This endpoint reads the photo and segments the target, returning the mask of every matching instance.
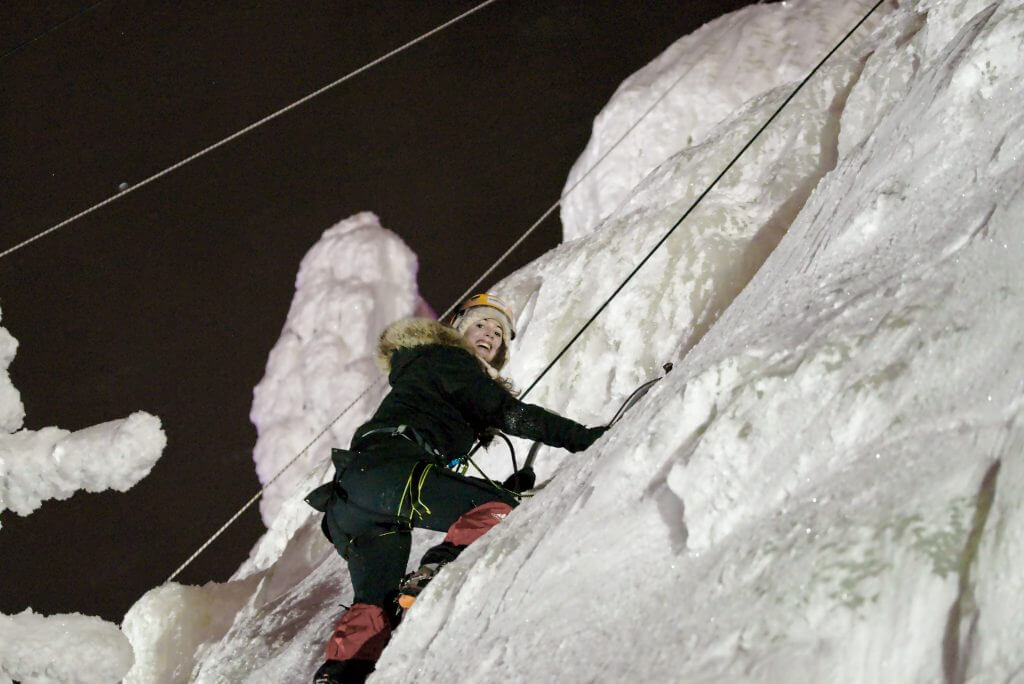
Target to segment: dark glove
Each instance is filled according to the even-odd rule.
[[[514,473],[503,482],[502,486],[506,489],[517,493],[521,493],[534,487],[536,480],[536,476],[532,467],[526,467]]]
[[[566,446],[569,451],[574,452],[584,451],[588,448],[609,429],[609,426],[598,426],[596,427],[584,428],[574,431],[571,436],[571,443]]]

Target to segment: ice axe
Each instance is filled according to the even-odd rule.
[[[664,374],[657,377],[642,384],[633,391],[625,400],[608,424],[609,428],[613,426],[623,417],[626,412],[639,402],[642,397],[658,382],[666,376],[673,368],[673,364],[669,362],[662,366]],[[542,442],[534,442],[530,449],[525,463],[523,469],[531,468],[542,445]]]

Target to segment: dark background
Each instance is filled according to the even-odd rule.
[[[252,393],[285,320],[300,259],[328,226],[359,211],[372,210],[419,255],[421,294],[441,312],[560,196],[568,171],[589,138],[592,121],[620,83],[680,37],[749,1],[501,0],[447,30],[243,137],[0,260],[0,321],[21,343],[9,372],[25,403],[27,430],[54,424],[71,431],[145,410],[161,418],[170,443],[151,474],[128,493],[77,494],[66,502],[49,501],[27,519],[5,511],[0,521],[0,612],[83,612],[118,622],[137,597],[162,581],[260,488],[250,458],[256,434],[248,419]],[[0,252],[256,121],[478,4],[458,0],[210,3],[106,0],[102,2],[2,3],[0,19]],[[263,530],[255,505],[178,578],[193,585],[228,578]],[[492,283],[561,241],[556,213],[484,285]]]

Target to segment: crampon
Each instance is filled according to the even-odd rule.
[[[437,573],[442,565],[435,563],[423,565],[417,570],[406,575],[401,582],[399,589],[398,604],[405,611],[414,604],[418,596]]]

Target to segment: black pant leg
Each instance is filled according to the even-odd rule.
[[[514,507],[519,503],[515,496],[482,479],[467,477],[428,462],[415,445],[410,449],[400,441],[394,445],[405,448],[363,454],[352,462],[339,482],[347,493],[347,501],[338,501],[329,510],[327,523],[339,552],[348,560],[357,601],[385,606],[394,595],[405,571],[411,547],[411,537],[408,531],[395,531],[396,526],[405,525],[445,532],[464,514],[483,504],[499,501]]]
[[[509,492],[499,489],[485,480],[463,476],[448,470],[440,469],[429,474],[420,493],[422,508],[429,513],[419,520],[417,526],[448,532],[455,522],[471,511],[485,504],[497,502],[503,503],[513,508],[518,505],[518,500]],[[430,564],[443,564],[453,561],[465,547],[447,539],[428,549],[420,561],[421,565]]]
[[[348,566],[354,589],[354,602],[373,604],[388,608],[397,594],[397,590],[407,567],[411,546],[411,534],[407,531],[394,531],[376,535],[367,535],[354,541],[348,548]]]
[[[354,589],[354,602],[374,604],[389,610],[407,566],[411,547],[411,538],[408,522],[397,515],[399,501],[416,461],[406,457],[395,457],[388,453],[359,454],[338,481],[343,493],[329,506],[326,516],[326,523],[339,554],[346,559]]]
[[[418,492],[424,515],[416,520],[416,526],[439,531],[446,531],[462,515],[483,504],[497,501],[505,503],[514,508],[518,505],[518,501],[514,495],[498,488],[485,480],[464,476],[441,467],[433,466],[425,478],[423,486]]]

